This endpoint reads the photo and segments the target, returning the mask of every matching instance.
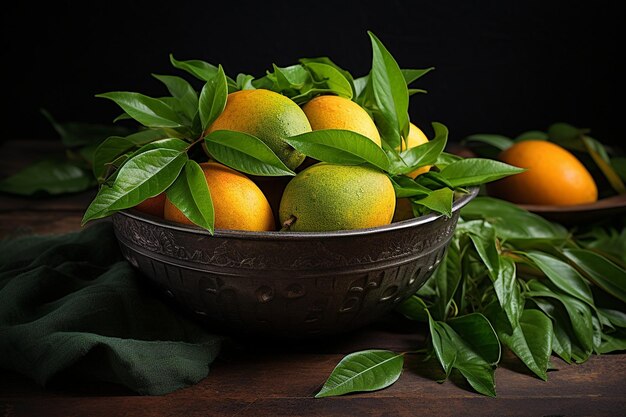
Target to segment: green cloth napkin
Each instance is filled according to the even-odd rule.
[[[44,385],[58,374],[84,380],[106,381],[121,384],[141,394],[160,395],[194,384],[207,376],[210,364],[218,354],[222,338],[207,332],[163,302],[147,288],[136,270],[123,259],[110,222],[101,222],[75,233],[58,236],[32,236],[0,241],[0,367],[21,373]]]

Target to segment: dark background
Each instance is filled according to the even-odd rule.
[[[171,2],[165,7],[152,2],[53,2],[42,6],[20,1],[2,10],[2,55],[5,119],[2,138],[57,138],[49,123],[38,110],[45,107],[57,120],[108,123],[120,112],[112,102],[94,97],[97,93],[119,90],[136,91],[159,97],[167,91],[150,73],[188,75],[170,66],[168,56],[172,52],[177,59],[200,59],[223,66],[231,77],[240,72],[261,76],[274,63],[280,66],[292,65],[300,57],[328,56],[356,76],[367,74],[371,64],[371,46],[366,30],[374,31],[403,68],[436,68],[413,86],[428,90],[428,94],[411,97],[410,117],[429,133],[432,120],[448,125],[452,141],[474,133],[496,133],[513,136],[527,130],[545,130],[552,122],[563,121],[590,129],[593,136],[606,143],[621,143],[622,101],[617,89],[625,71],[621,60],[625,18],[619,1],[568,2],[562,1],[443,1],[433,2],[388,0],[355,2],[253,2]]]

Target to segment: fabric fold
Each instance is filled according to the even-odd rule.
[[[0,367],[21,373],[44,385],[57,375],[122,384],[140,394],[161,395],[196,383],[208,375],[210,365],[219,353],[222,337],[207,332],[203,327],[160,299],[143,283],[139,272],[123,259],[110,222],[99,222],[79,232],[56,236],[32,236],[0,241]]]

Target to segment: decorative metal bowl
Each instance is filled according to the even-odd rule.
[[[125,258],[168,295],[176,304],[208,324],[210,328],[233,334],[296,338],[312,337],[341,333],[358,328],[385,314],[411,295],[430,277],[444,255],[457,223],[460,209],[478,193],[474,187],[469,193],[458,196],[455,200],[451,217],[432,214],[375,228],[328,232],[252,232],[217,230],[213,235],[201,228],[177,224],[132,210],[116,213],[113,217],[114,229]]]

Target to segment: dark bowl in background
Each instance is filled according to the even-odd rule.
[[[359,328],[389,312],[423,285],[443,258],[458,221],[460,209],[478,194],[478,188],[472,188],[469,193],[457,195],[451,217],[433,214],[374,228],[344,231],[299,233],[293,232],[253,232],[218,230],[212,235],[204,229],[174,223],[129,209],[113,215],[114,230],[125,258],[180,307],[207,324],[209,328],[235,335],[254,335],[290,338],[306,338],[341,333]]]

